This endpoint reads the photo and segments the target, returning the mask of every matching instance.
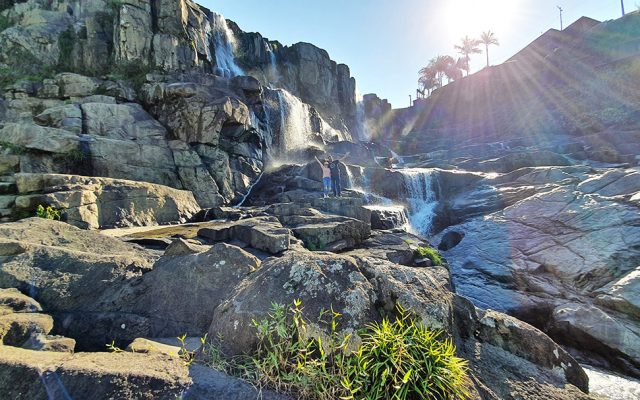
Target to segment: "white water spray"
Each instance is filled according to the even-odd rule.
[[[234,50],[237,44],[233,33],[229,28],[224,17],[220,14],[213,13],[213,17],[211,23],[212,25],[214,41],[216,62],[218,70],[218,74],[223,76],[230,77],[236,76],[245,74],[244,73],[241,68],[236,64],[234,56]]]
[[[430,170],[422,169],[402,169],[398,171],[402,173],[408,196],[407,200],[410,208],[409,219],[411,230],[418,234],[427,235],[430,233],[437,203],[436,195],[432,186],[432,174]]]
[[[359,141],[370,141],[371,138],[369,130],[367,126],[364,105],[363,97],[356,87],[356,109],[357,135]]]
[[[284,89],[279,89],[277,92],[279,104],[281,121],[280,138],[280,146],[281,150],[288,151],[304,148],[308,144],[310,136],[314,133],[311,122],[309,106],[301,101],[301,100]]]

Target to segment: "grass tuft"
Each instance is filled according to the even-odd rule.
[[[429,258],[434,266],[438,266],[442,265],[442,259],[440,255],[436,249],[430,247],[418,246],[414,251],[414,258]]]

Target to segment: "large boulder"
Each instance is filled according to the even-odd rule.
[[[4,126],[0,131],[0,136],[4,141],[16,146],[31,150],[53,153],[68,153],[79,148],[79,137],[74,133],[62,129],[43,127],[37,125],[20,123],[19,124],[9,123]]]
[[[50,315],[35,313],[13,313],[0,316],[0,341],[3,345],[14,346],[20,346],[26,342],[30,337],[39,334],[48,334],[53,328],[53,319]]]
[[[467,299],[457,295],[453,301],[458,353],[467,359],[474,376],[474,383],[477,390],[484,395],[483,398],[528,399],[555,399],[560,400],[593,398],[587,395],[589,384],[587,375],[577,362],[566,351],[537,329],[517,319],[495,311],[478,309]]]
[[[185,366],[184,361],[174,356],[158,353],[143,353],[125,352],[107,353],[103,352],[70,354],[57,352],[40,352],[10,347],[3,347],[0,353],[0,393],[9,398],[45,399],[62,397],[81,398],[115,398],[129,400],[137,399],[156,400],[181,398],[191,400],[223,399],[240,400],[260,397],[266,400],[286,400],[290,398],[266,390],[258,391],[246,382],[200,365]]]
[[[319,320],[321,311],[332,308],[342,314],[338,328],[344,332],[354,332],[369,322],[377,320],[381,317],[376,310],[383,309],[393,314],[397,302],[412,308],[423,321],[433,328],[450,329],[451,319],[450,300],[451,294],[446,288],[448,277],[446,270],[435,273],[425,270],[400,266],[383,260],[363,257],[355,258],[320,252],[289,251],[279,258],[271,258],[264,261],[259,271],[245,279],[213,313],[213,321],[209,330],[209,338],[222,337],[222,348],[231,353],[249,352],[256,344],[256,330],[251,321],[265,318],[270,311],[271,303],[287,305],[298,299],[302,300],[304,317],[311,321],[311,334],[323,335],[327,328]]]
[[[89,231],[84,231],[65,223],[38,218],[30,218],[19,222],[0,224],[0,288],[16,288],[36,300],[46,312],[54,317],[57,332],[79,340],[79,345],[83,346],[82,340],[101,349],[115,338],[126,340],[129,330],[129,321],[133,316],[129,313],[110,313],[121,303],[132,297],[136,298],[135,285],[128,290],[123,290],[152,268],[153,257],[141,249],[117,239]],[[132,338],[149,334],[147,329]],[[65,329],[73,326],[79,329]]]
[[[145,274],[138,288],[143,294],[135,299],[127,308],[132,312],[147,316],[151,324],[151,333],[154,337],[187,335],[202,337],[210,325],[213,311],[243,279],[258,270],[260,263],[258,259],[240,248],[219,242],[206,251],[193,254],[179,255],[165,255],[154,266],[153,271]]]
[[[634,321],[638,312],[631,295],[640,246],[639,209],[631,200],[636,190],[636,170],[621,170],[604,173],[582,168],[515,170],[501,185],[532,185],[535,192],[505,208],[446,229],[436,237],[451,265],[454,284],[458,292],[470,298],[479,306],[507,312],[548,331],[557,341],[570,344],[578,337],[582,337],[589,350],[599,354],[608,362],[607,366],[638,375],[640,360],[628,343],[638,340]],[[549,182],[549,174],[561,180]],[[588,315],[589,323],[583,318]]]
[[[329,214],[324,214],[313,208],[305,207],[295,203],[281,203],[268,206],[265,211],[276,216],[283,225],[291,229],[294,235],[303,241],[307,248],[313,250],[321,250],[338,251],[353,247],[361,243],[370,236],[370,223],[358,219]],[[343,213],[359,216],[366,220],[367,210],[359,206],[359,208],[341,209]]]
[[[16,174],[16,180],[19,196],[16,200],[17,209],[32,212],[38,204],[50,205],[61,211],[67,222],[83,228],[94,229],[118,226],[128,226],[162,224],[185,221],[199,210],[199,206],[190,192],[179,190],[164,186],[149,183],[115,179],[53,174]]]

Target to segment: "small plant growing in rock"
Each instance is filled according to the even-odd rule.
[[[433,266],[438,266],[442,265],[442,259],[437,250],[431,247],[419,246],[414,251],[414,258],[427,258],[431,260]]]
[[[106,343],[107,350],[108,350],[113,353],[119,353],[123,352],[123,350],[115,345],[115,340],[112,340],[112,342],[107,344]]]
[[[0,141],[0,148],[6,149],[10,154],[18,155],[22,155],[27,153],[27,148],[23,146],[14,144],[14,143],[4,141]]]
[[[41,203],[37,208],[36,211],[36,217],[52,220],[60,220],[60,211],[51,206],[44,207]]]
[[[197,352],[193,350],[189,350],[186,344],[187,335],[183,334],[182,336],[177,337],[178,342],[179,340],[180,346],[179,357],[183,360],[185,365],[189,366],[195,361]],[[201,339],[203,342],[206,341],[206,334],[205,337]]]

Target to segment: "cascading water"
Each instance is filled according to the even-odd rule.
[[[275,51],[272,45],[266,40],[266,48],[269,59],[269,65],[267,71],[267,76],[269,83],[275,84],[280,81],[280,76],[277,68],[277,64]]]
[[[288,151],[303,148],[308,144],[309,138],[314,133],[311,123],[309,106],[285,90],[279,89],[277,93],[279,104],[281,122],[280,137],[280,150]]]
[[[236,64],[234,56],[234,49],[236,45],[235,37],[233,33],[229,28],[224,17],[220,14],[213,13],[213,17],[211,22],[214,41],[216,62],[219,75],[231,77],[245,74],[244,73],[241,68]]]
[[[432,182],[432,171],[424,169],[399,169],[402,174],[407,191],[407,201],[409,204],[409,214],[410,230],[418,234],[427,235],[430,233],[437,203],[436,193],[434,192]]]

